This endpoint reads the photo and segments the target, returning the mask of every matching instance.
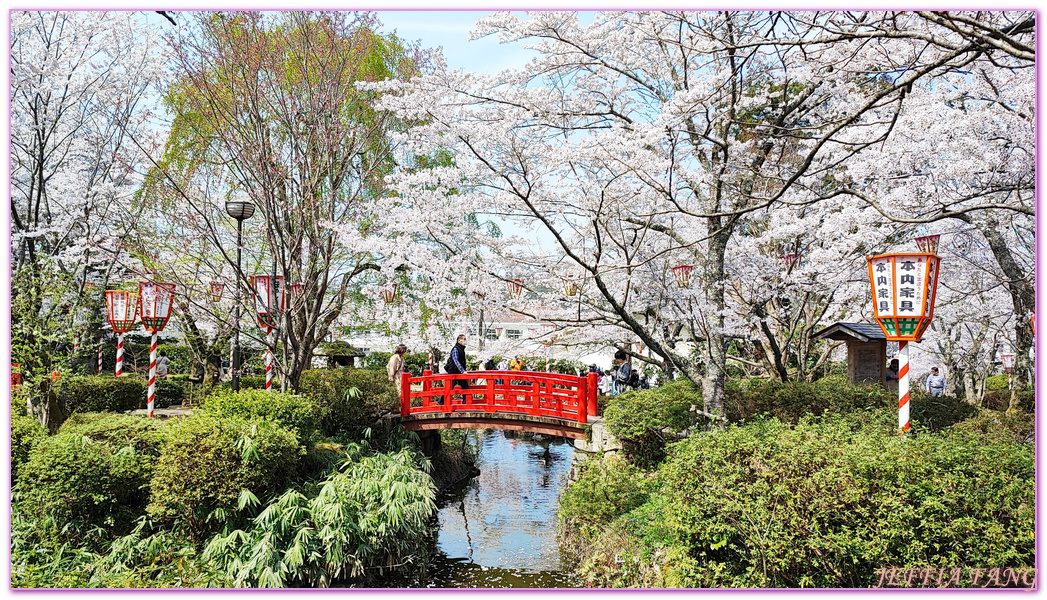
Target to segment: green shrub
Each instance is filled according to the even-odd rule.
[[[346,431],[356,432],[373,424],[381,415],[391,412],[398,412],[400,401],[393,383],[388,380],[384,370],[380,372],[363,369],[342,368],[309,370],[303,372],[299,382],[299,393],[313,400],[321,411],[321,430],[325,436],[334,436]],[[360,391],[355,397],[347,393],[352,387]]]
[[[1008,390],[1008,382],[1009,376],[1006,374],[995,374],[986,378],[985,385],[985,391],[994,390]]]
[[[955,396],[944,395],[935,397],[928,394],[924,389],[914,388],[910,394],[910,416],[913,429],[918,430],[939,431],[978,414],[978,408]]]
[[[148,514],[163,521],[174,522],[187,528],[187,533],[199,539],[213,524],[208,524],[209,519],[220,520],[221,511],[229,511],[235,506],[241,490],[247,490],[262,498],[281,492],[294,473],[297,462],[302,453],[296,433],[278,425],[261,419],[217,418],[208,414],[193,414],[174,423],[166,430],[152,483]]]
[[[881,386],[853,386],[842,376],[829,376],[812,383],[749,379],[742,382],[728,381],[723,405],[729,421],[747,420],[760,415],[769,415],[794,424],[805,415],[820,415],[824,413],[842,414],[872,409],[888,409],[897,407],[897,396]]]
[[[263,390],[247,389],[235,393],[229,390],[215,390],[205,400],[202,411],[218,419],[235,418],[251,419],[260,418],[296,432],[303,445],[307,444],[319,428],[321,416],[320,408],[309,398],[278,392],[267,392]]]
[[[429,531],[430,518],[435,510],[435,490],[430,478],[420,470],[408,451],[393,454],[379,454],[351,462],[344,472],[337,472],[321,485],[317,495],[307,496],[295,490],[287,491],[269,505],[244,531],[236,530],[215,536],[207,544],[202,558],[234,577],[236,587],[274,587],[295,586],[328,587],[335,581],[360,580],[370,571],[379,574],[414,563]]]
[[[558,517],[564,530],[578,533],[589,538],[617,518],[644,504],[653,486],[648,473],[613,455],[599,457],[593,457],[583,464],[581,478],[565,490],[561,496]]]
[[[148,457],[157,457],[159,453],[167,423],[161,420],[149,418],[145,416],[107,413],[76,413],[63,423],[57,433],[82,436],[99,443],[103,443],[114,448],[132,447],[134,451]]]
[[[42,440],[33,448],[21,471],[17,488],[18,508],[33,525],[39,538],[46,547],[53,549],[65,544],[90,548],[98,547],[113,536],[128,533],[135,519],[144,513],[149,494],[149,485],[155,459],[137,451],[134,444],[117,446],[77,433],[62,433]]]
[[[155,397],[154,404],[155,408],[166,408],[172,405],[181,405],[186,395],[184,384],[180,381],[167,378],[162,379],[157,378],[155,382]]]
[[[1035,458],[1031,445],[1001,441],[955,427],[939,433],[897,436],[892,414],[859,414],[801,419],[795,427],[775,419],[759,419],[691,437],[670,447],[669,456],[658,471],[658,485],[645,504],[613,522],[608,530],[617,536],[615,545],[595,540],[590,547],[642,561],[625,560],[615,571],[590,570],[591,584],[703,587],[867,587],[879,581],[875,570],[884,567],[952,567],[960,565],[1033,566],[1035,548]],[[584,564],[611,564],[609,557],[585,557]]]
[[[11,481],[13,486],[17,482],[19,470],[27,461],[34,447],[42,440],[47,437],[47,431],[36,418],[26,414],[24,410],[12,409],[11,416]]]
[[[979,409],[976,416],[965,420],[954,425],[953,429],[974,432],[994,441],[1006,441],[1031,444],[1035,442],[1035,415],[1018,410],[994,411]]]
[[[70,376],[62,378],[60,394],[64,397],[70,412],[122,412],[145,407],[148,389],[147,382],[133,375],[123,376],[119,378],[104,375],[102,376]]]
[[[987,391],[984,395],[982,402],[982,407],[990,410],[1003,411],[1007,410],[1010,405],[1012,390],[999,390]],[[1017,392],[1016,394],[1019,407],[1024,411],[1030,413],[1035,411],[1035,392],[1031,389]]]
[[[631,392],[611,398],[604,413],[610,432],[621,441],[629,457],[639,463],[648,465],[658,462],[663,458],[666,443],[677,439],[679,433],[692,424],[689,410],[692,405],[702,406],[702,395],[689,380],[679,380],[654,389]]]

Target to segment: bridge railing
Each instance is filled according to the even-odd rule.
[[[597,415],[597,384],[595,372],[582,377],[552,373],[521,371],[472,371],[465,374],[433,374],[428,370],[420,377],[414,377],[407,373],[402,374],[401,416],[422,415],[426,413],[449,413],[460,411],[495,413],[511,413],[558,418],[585,424],[588,416]],[[455,387],[456,382],[468,379],[469,388]],[[421,390],[412,391],[412,384],[420,384]]]

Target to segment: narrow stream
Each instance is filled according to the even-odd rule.
[[[456,493],[440,502],[436,521],[438,529],[432,539],[431,560],[423,571],[383,581],[382,587],[491,587],[537,588],[578,587],[561,560],[556,537],[556,517],[559,495],[566,486],[573,446],[560,438],[533,439],[529,436],[495,430],[477,430],[470,441],[478,446],[477,466],[482,473],[462,486]]]

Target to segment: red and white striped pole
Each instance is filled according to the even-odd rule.
[[[102,370],[103,354],[103,349],[101,345],[98,348],[98,353],[97,355],[98,359],[97,363],[98,371],[98,375],[102,375],[103,369]]]
[[[274,356],[272,351],[273,337],[271,328],[267,328],[266,368],[266,384],[265,388],[267,392],[272,392],[273,361]]]
[[[120,377],[122,375],[123,363],[123,334],[118,334],[118,342],[116,358],[115,375],[116,377]]]
[[[900,341],[898,354],[899,362],[898,381],[899,387],[899,420],[898,425],[899,431],[899,435],[904,435],[910,428],[910,400],[909,377],[908,342],[904,341]]]
[[[1013,381],[1013,375],[1012,373],[1008,373],[1008,390],[1012,389]]]
[[[156,374],[156,368],[157,332],[153,331],[152,335],[150,351],[150,361],[148,387],[148,404],[147,402],[148,415],[151,419],[154,415],[155,386]]]

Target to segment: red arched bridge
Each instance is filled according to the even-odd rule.
[[[402,374],[401,416],[404,429],[411,431],[454,428],[488,428],[524,431],[584,439],[588,417],[596,415],[597,387],[596,374],[581,377],[561,374],[523,371],[476,371],[463,374],[433,374],[426,370],[422,377],[413,377],[408,373]],[[458,387],[467,380],[468,388]],[[421,389],[412,392],[412,384]]]

